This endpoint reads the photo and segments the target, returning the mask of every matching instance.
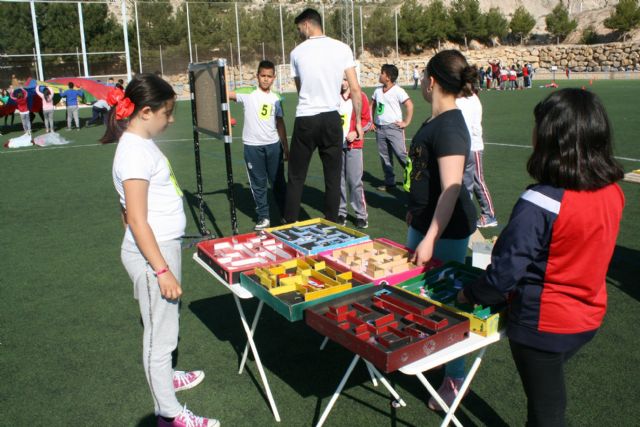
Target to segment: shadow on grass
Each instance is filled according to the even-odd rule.
[[[628,295],[638,301],[640,301],[640,286],[638,286],[637,280],[639,271],[638,262],[640,259],[640,251],[616,245],[609,268],[608,278],[617,282],[616,286]]]
[[[138,427],[153,427],[157,426],[158,423],[157,418],[153,413],[150,413],[139,421],[136,425]]]
[[[254,339],[268,379],[274,374],[303,397],[315,396],[317,400],[313,418],[313,425],[317,422],[353,357],[352,353],[331,341],[323,351],[318,350],[323,338],[303,322],[291,323],[266,306],[259,320]],[[231,344],[237,355],[237,367],[239,365],[246,342],[246,337],[231,294],[193,301],[188,307],[209,329],[218,340]],[[388,415],[391,419],[391,425],[413,426],[397,417],[402,415],[402,410],[397,411],[390,406],[376,405],[358,398],[353,392],[358,387],[362,387],[391,402],[391,397],[381,384],[373,389],[364,363],[358,362],[341,395],[341,399],[350,399],[375,411]],[[471,391],[462,404],[463,411],[457,413],[463,425],[473,425],[473,421],[464,412],[470,412],[485,425],[507,426],[503,419],[480,397]],[[407,392],[426,402],[427,392],[416,378],[397,373],[384,375],[391,383],[403,387],[401,393]],[[245,371],[256,388],[256,396],[260,395],[265,405],[269,405],[251,353]],[[240,300],[248,322],[252,322],[258,304],[257,299]],[[442,379],[442,371],[434,370],[426,375],[431,384],[439,384]],[[274,397],[278,401],[277,391]]]

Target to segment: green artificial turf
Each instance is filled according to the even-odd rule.
[[[97,145],[103,126],[61,133],[72,141],[67,147],[4,149],[0,152],[1,211],[0,364],[3,373],[0,388],[0,425],[154,425],[152,400],[144,378],[141,359],[141,325],[130,282],[119,260],[119,247],[123,232],[110,170],[115,147]],[[640,314],[638,278],[640,271],[640,184],[621,183],[627,203],[609,276],[609,310],[599,335],[567,364],[568,422],[570,426],[631,425],[638,424],[639,340],[633,329]],[[192,260],[193,248],[183,250],[183,295],[180,342],[176,365],[180,369],[205,369],[207,377],[201,385],[178,395],[195,413],[219,418],[225,426],[276,425],[266,400],[255,364],[250,360],[246,372],[238,376],[237,368],[245,340],[233,298]],[[255,338],[285,427],[315,424],[353,355],[332,342],[319,353],[320,336],[300,322],[292,324],[265,307]],[[530,143],[533,106],[551,90],[538,88],[515,92],[484,92],[485,176],[493,196],[500,225],[504,225],[519,194],[531,181],[524,170]],[[416,379],[396,373],[388,376],[409,406],[393,410],[385,388],[372,386],[363,364],[358,365],[325,425],[329,426],[374,425],[419,426],[440,424],[441,416],[425,408],[426,392]],[[524,394],[505,340],[490,348],[458,415],[465,425],[523,425],[526,412]],[[639,124],[636,106],[640,93],[638,81],[598,81],[593,86],[574,80],[571,85],[585,86],[601,95],[611,117],[615,135],[615,151],[627,171],[640,168]],[[383,193],[375,190],[383,177],[372,134],[365,144],[365,184],[371,236],[405,242],[405,196],[402,192]],[[196,184],[189,103],[179,102],[175,124],[157,142],[169,159],[186,196],[187,234],[197,235]],[[202,140],[202,163],[208,212],[206,225],[219,236],[231,234],[227,199],[224,148],[220,140]],[[249,232],[254,224],[254,207],[242,158],[240,135],[243,116],[235,104],[231,110],[238,123],[231,152],[240,232]],[[303,217],[322,216],[323,180],[319,159],[314,156],[303,195]],[[416,106],[415,119],[407,131],[409,139],[431,111],[417,91],[408,90]],[[285,106],[287,129],[291,132],[297,96],[286,93]],[[8,133],[3,128],[0,143],[19,134],[19,120]],[[258,305],[254,299],[243,304],[250,318]],[[437,384],[443,373],[436,370],[427,376]],[[57,112],[58,127],[63,127],[63,112]],[[496,235],[499,229],[489,229],[488,236]],[[39,118],[34,127],[42,134]],[[91,110],[82,109],[84,120]]]

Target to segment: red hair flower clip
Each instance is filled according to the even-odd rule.
[[[122,120],[128,118],[133,112],[135,108],[135,104],[127,97],[119,100],[116,106],[116,120]]]

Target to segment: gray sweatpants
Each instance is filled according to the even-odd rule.
[[[339,210],[339,216],[346,217],[348,212],[347,201],[347,192],[349,192],[349,198],[351,206],[354,211],[356,218],[367,220],[368,215],[362,179],[363,173],[363,154],[362,149],[354,149],[348,150],[344,148],[342,156],[341,187],[341,194]]]
[[[133,283],[134,296],[138,301],[144,328],[143,337],[143,364],[148,383],[154,402],[156,415],[167,417],[174,417],[181,413],[182,407],[176,397],[173,385],[172,353],[177,346],[179,327],[179,301],[167,301],[162,297],[157,280],[152,269],[135,244],[125,239],[122,244],[121,251],[122,262]],[[161,252],[171,271],[180,282],[181,278],[181,242],[179,238],[171,241],[158,242]]]
[[[31,131],[31,127],[30,116],[29,112],[25,112],[27,113],[19,113],[24,132],[26,133]]]
[[[481,209],[481,214],[486,217],[495,218],[495,212],[493,202],[484,178],[483,171],[483,164],[482,159],[483,155],[483,151],[471,151],[467,161],[465,165],[465,169],[463,177],[463,183],[467,189],[471,197],[475,196]]]
[[[72,116],[77,128],[80,129],[79,114],[78,116],[79,108],[76,104],[76,106],[67,106],[67,125],[68,129],[71,129]]]
[[[51,109],[53,110],[43,110],[45,126],[46,130],[54,131],[54,116],[55,110]]]
[[[380,158],[384,175],[384,179],[385,185],[390,186],[395,185],[395,176],[393,164],[393,156],[395,155],[403,169],[406,165],[407,150],[406,149],[404,130],[394,124],[377,126],[376,131],[376,139]]]

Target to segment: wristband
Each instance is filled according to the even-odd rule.
[[[160,270],[155,272],[156,277],[158,277],[163,274],[169,271],[168,265],[167,267],[165,267]]]

